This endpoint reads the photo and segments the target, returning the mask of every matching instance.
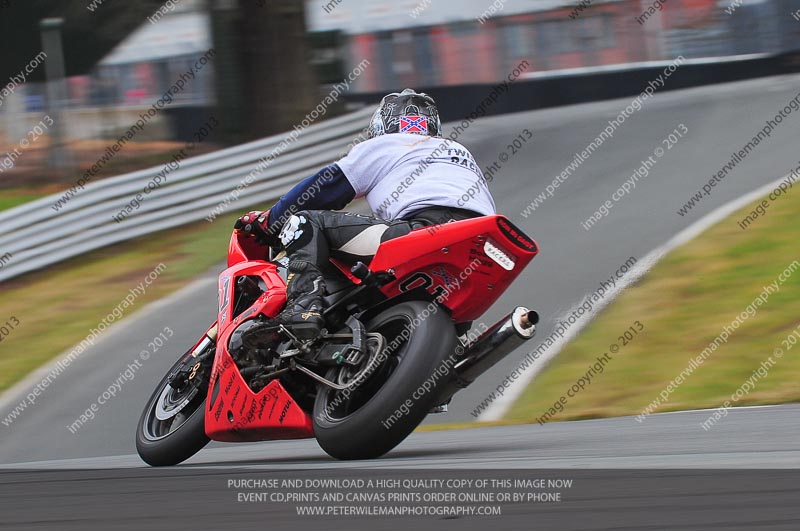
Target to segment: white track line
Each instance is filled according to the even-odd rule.
[[[182,298],[202,290],[215,289],[217,275],[204,274],[203,276],[164,298],[156,300],[146,305],[125,318],[112,324],[106,331],[102,332],[94,344],[76,357],[76,361],[91,357],[103,350],[99,347],[141,319],[152,314],[162,307]],[[81,343],[79,342],[61,353],[49,362],[40,367],[0,395],[0,413],[19,405],[22,396],[43,379],[65,358]]]
[[[600,310],[604,308],[629,286],[643,276],[666,254],[690,241],[709,228],[735,212],[762,197],[774,189],[782,181],[792,175],[790,173],[780,178],[719,207],[681,231],[661,246],[652,251],[639,261],[635,265],[612,290],[605,298],[594,306],[592,312],[585,314],[560,338],[548,349],[517,379],[513,381],[504,394],[495,400],[478,418],[478,422],[501,420],[528,385],[561,350],[568,343],[582,331]],[[566,312],[567,317],[584,302],[581,301]]]

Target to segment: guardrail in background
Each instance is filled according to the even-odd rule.
[[[164,167],[160,166],[104,180],[88,185],[53,216],[51,206],[63,195],[64,191],[0,213],[0,282],[42,268],[89,251],[204,218],[286,137],[286,133],[182,161],[180,168],[170,173],[167,184],[150,193],[139,209],[117,225],[110,220]],[[536,73],[521,77],[509,85],[508,92],[488,109],[487,116],[640,94],[643,87],[669,62],[649,62]],[[308,127],[240,196],[228,211],[263,203],[288,191],[294,183],[332,161],[364,126],[372,112],[372,106],[353,113]],[[800,52],[789,52],[778,55],[750,55],[686,61],[670,78],[663,91],[800,71]],[[473,84],[469,85],[421,88],[440,102],[442,121],[460,120],[474,111],[475,107],[492,89],[492,85]],[[346,95],[347,102],[375,104],[384,95],[359,93]],[[47,212],[50,223],[42,225],[42,210]]]
[[[56,212],[51,207],[64,195],[63,191],[22,205],[0,213],[0,253],[12,256],[0,269],[0,282],[103,247],[195,221],[205,220],[227,195],[287,137],[287,132],[268,138],[183,160],[179,168],[171,172],[166,183],[148,194],[140,207],[118,224],[112,218],[163,169],[162,165],[99,181],[87,185]],[[374,109],[368,108],[310,126],[299,133],[296,139],[268,165],[229,207],[225,213],[244,210],[249,206],[263,203],[287,192],[296,182],[328,164],[363,130]]]

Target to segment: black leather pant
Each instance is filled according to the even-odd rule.
[[[318,269],[326,265],[330,256],[351,263],[357,261],[370,262],[381,243],[408,234],[412,229],[477,217],[481,215],[468,210],[445,207],[431,207],[414,212],[405,220],[389,221],[375,217],[343,212],[320,210],[300,211],[287,221],[280,235],[290,261],[290,271],[303,272],[309,264]]]

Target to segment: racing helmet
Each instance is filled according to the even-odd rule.
[[[413,133],[437,137],[442,136],[441,124],[437,108],[433,98],[424,93],[418,93],[413,89],[407,88],[399,93],[395,92],[384,96],[372,117],[367,130],[367,138],[373,138],[383,134],[400,133]]]

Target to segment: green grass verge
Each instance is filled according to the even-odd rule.
[[[800,223],[796,222],[800,205],[800,192],[790,192],[771,203],[765,214],[744,231],[736,223],[751,212],[752,206],[741,210],[666,257],[636,285],[625,292],[558,355],[530,385],[505,417],[510,422],[535,422],[548,412],[555,413],[549,420],[581,419],[640,414],[699,354],[759,296],[763,287],[777,280],[778,275],[800,257]],[[782,403],[800,400],[800,344],[789,350],[783,342],[800,325],[800,268],[760,307],[754,305],[755,315],[748,318],[688,376],[653,411],[665,411],[717,407],[730,400],[733,406]],[[609,349],[638,320],[645,328],[608,360],[574,397],[566,396],[570,389]],[[736,401],[730,398],[765,361],[771,366],[766,376],[756,376],[754,389]],[[786,352],[773,366],[767,361],[778,347]],[[563,396],[567,398],[561,412],[553,405]]]
[[[0,196],[0,211],[6,210],[39,198],[42,195],[28,195],[24,194],[16,195],[6,195],[4,192],[4,196]]]
[[[137,298],[133,306],[124,311],[123,319],[139,310],[149,302],[159,299],[184,286],[196,277],[225,260],[229,238],[237,213],[221,217],[210,224],[204,220],[191,225],[125,242],[78,257],[41,271],[4,283],[0,307],[0,325],[14,317],[20,322],[0,344],[0,391],[7,389],[35,369],[85,338],[91,328],[96,328],[99,322],[118,306],[124,297],[162,262],[166,267],[143,295]],[[201,328],[210,323],[198,323],[198,334],[202,332]]]

